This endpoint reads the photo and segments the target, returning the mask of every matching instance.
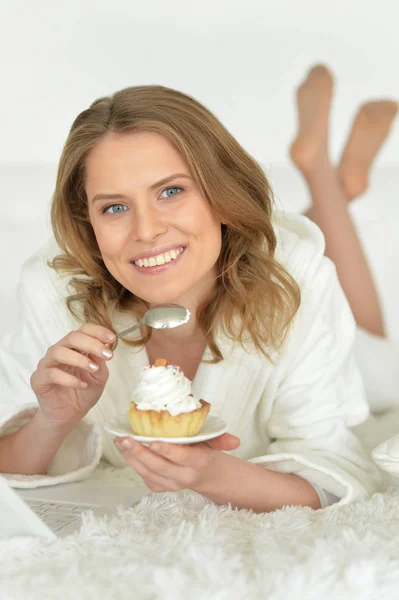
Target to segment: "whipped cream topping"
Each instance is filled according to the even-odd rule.
[[[159,411],[166,410],[173,416],[186,412],[190,412],[202,407],[200,401],[191,395],[191,381],[185,377],[180,368],[175,365],[168,365],[166,366],[150,366],[144,367],[140,373],[132,400],[140,410],[152,410]]]

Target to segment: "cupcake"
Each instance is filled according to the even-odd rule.
[[[164,359],[156,359],[154,366],[146,366],[141,371],[127,415],[133,431],[137,435],[149,437],[189,437],[198,434],[210,410],[210,404],[203,400],[199,400],[194,397],[191,390],[191,381],[185,377],[180,367],[170,364]]]

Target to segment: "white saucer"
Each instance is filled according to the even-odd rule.
[[[131,437],[136,440],[143,443],[150,443],[154,441],[160,441],[178,444],[192,444],[212,439],[221,435],[227,431],[227,424],[219,418],[212,416],[207,417],[200,431],[196,436],[167,438],[163,437],[150,437],[135,435],[132,431],[130,424],[126,415],[122,414],[109,420],[103,427],[109,433],[119,437]]]

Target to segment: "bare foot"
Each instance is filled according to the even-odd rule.
[[[297,136],[290,148],[290,154],[291,158],[298,168],[305,174],[309,173],[316,165],[320,156],[326,156],[328,152],[328,124],[333,85],[333,77],[324,65],[317,65],[311,69],[306,79],[297,91],[297,105],[299,124]]]
[[[368,175],[371,166],[389,132],[390,128],[398,109],[397,101],[381,100],[367,103],[361,106],[356,116],[339,164],[338,171],[340,182],[346,197],[350,200],[364,193],[368,186]]]

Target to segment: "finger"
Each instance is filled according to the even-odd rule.
[[[149,470],[143,463],[133,456],[125,457],[130,467],[139,475],[150,490],[157,492],[176,491],[185,487],[186,486]]]
[[[132,467],[138,461],[147,474],[151,473],[155,473],[166,478],[174,478],[179,475],[180,466],[177,466],[160,455],[156,454],[148,448],[136,441],[128,437],[123,438],[118,438],[114,441],[115,445]]]
[[[99,340],[79,331],[72,331],[59,342],[49,348],[45,356],[39,364],[43,367],[47,367],[52,363],[57,362],[54,356],[60,346],[68,348],[75,351],[78,354],[86,355],[91,354],[103,360],[110,360],[114,353],[104,344]]]
[[[153,491],[157,492],[168,491],[168,485],[169,481],[161,476],[159,476],[155,473],[151,472],[143,463],[133,456],[123,454],[126,460],[129,465],[143,480],[147,487]]]
[[[63,345],[80,353],[86,355],[91,354],[103,360],[109,360],[112,358],[113,354],[112,350],[100,340],[79,330],[70,332],[61,342],[60,345]]]
[[[57,344],[48,352],[47,361],[41,361],[38,366],[39,369],[49,368],[52,365],[64,365],[79,368],[90,373],[94,373],[99,370],[100,366],[99,364],[100,360],[96,356],[96,361],[93,357],[93,355],[84,355],[80,353],[61,345]]]
[[[117,441],[114,441],[114,444],[116,447],[118,449],[129,465],[129,466],[133,468],[135,472],[139,474],[146,482],[150,475],[150,470],[130,452],[121,449],[118,445]]]
[[[240,445],[240,439],[236,436],[226,433],[211,440],[207,440],[205,443],[209,446],[214,449],[220,450],[229,451],[237,449]]]
[[[106,360],[102,360],[90,354],[87,356],[91,363],[98,365],[98,370],[90,372],[91,377],[97,381],[101,383],[106,383],[109,376],[109,372]]]
[[[172,463],[181,466],[200,468],[206,464],[205,456],[212,450],[204,444],[182,445],[166,442],[154,442],[150,444],[149,449],[153,452],[165,458]]]
[[[167,460],[156,455],[145,447],[130,438],[115,438],[114,444],[124,457],[128,463],[142,478],[150,489],[157,492],[164,491],[176,491],[180,489],[186,488],[189,482],[189,474],[187,469],[183,467],[175,465]]]
[[[45,393],[46,388],[57,385],[69,388],[80,389],[89,387],[87,383],[74,376],[62,370],[54,367],[43,370],[38,370],[33,373],[30,381],[32,389],[34,390],[36,394]]]
[[[86,323],[78,330],[83,333],[100,340],[108,344],[116,340],[115,332],[111,330],[100,325],[95,324],[91,323]]]

